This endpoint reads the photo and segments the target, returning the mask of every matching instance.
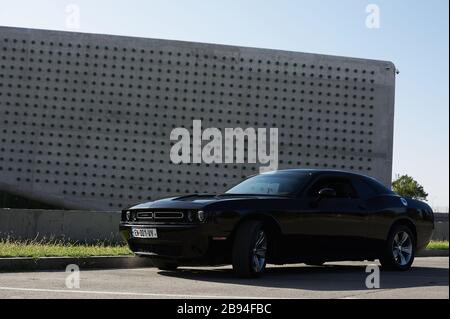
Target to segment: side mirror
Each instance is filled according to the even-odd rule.
[[[318,197],[319,199],[328,198],[332,198],[337,196],[336,190],[335,190],[331,188],[323,188],[325,189],[321,189],[318,193]]]

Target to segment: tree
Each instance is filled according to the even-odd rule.
[[[426,200],[428,196],[428,193],[426,193],[422,185],[421,185],[415,180],[411,176],[405,175],[400,176],[396,176],[398,177],[393,181],[392,186],[393,191],[394,191],[401,196],[408,197],[419,200]]]

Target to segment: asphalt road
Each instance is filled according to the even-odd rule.
[[[183,268],[177,272],[163,272],[153,268],[120,270],[100,270],[80,271],[80,289],[66,289],[66,272],[0,273],[0,298],[157,298],[161,299],[174,298],[310,298],[449,298],[449,257],[432,257],[430,258],[416,258],[413,270],[406,272],[380,272],[380,289],[367,289],[365,284],[367,275],[366,268],[367,263],[330,263],[323,267],[315,267],[303,265],[271,266],[263,278],[248,280],[234,278],[230,267],[212,268]]]

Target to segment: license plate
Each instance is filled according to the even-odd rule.
[[[153,228],[132,228],[131,233],[133,238],[141,238],[154,239],[158,238],[157,234],[157,230]]]

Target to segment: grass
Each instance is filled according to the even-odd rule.
[[[71,244],[60,241],[22,241],[2,240],[0,243],[0,258],[15,257],[29,257],[33,258],[50,257],[78,257],[101,256],[120,256],[133,255],[126,245],[109,245],[105,243],[89,244]]]
[[[427,248],[427,249],[434,250],[448,250],[449,248],[449,242],[447,241],[431,241]]]
[[[29,257],[33,258],[50,257],[78,257],[101,256],[122,256],[133,255],[126,245],[110,245],[105,243],[89,244],[75,244],[65,243],[61,241],[24,241],[2,240],[0,243],[0,258],[15,257]],[[428,245],[427,249],[437,250],[442,249],[449,249],[449,241],[433,241]]]

